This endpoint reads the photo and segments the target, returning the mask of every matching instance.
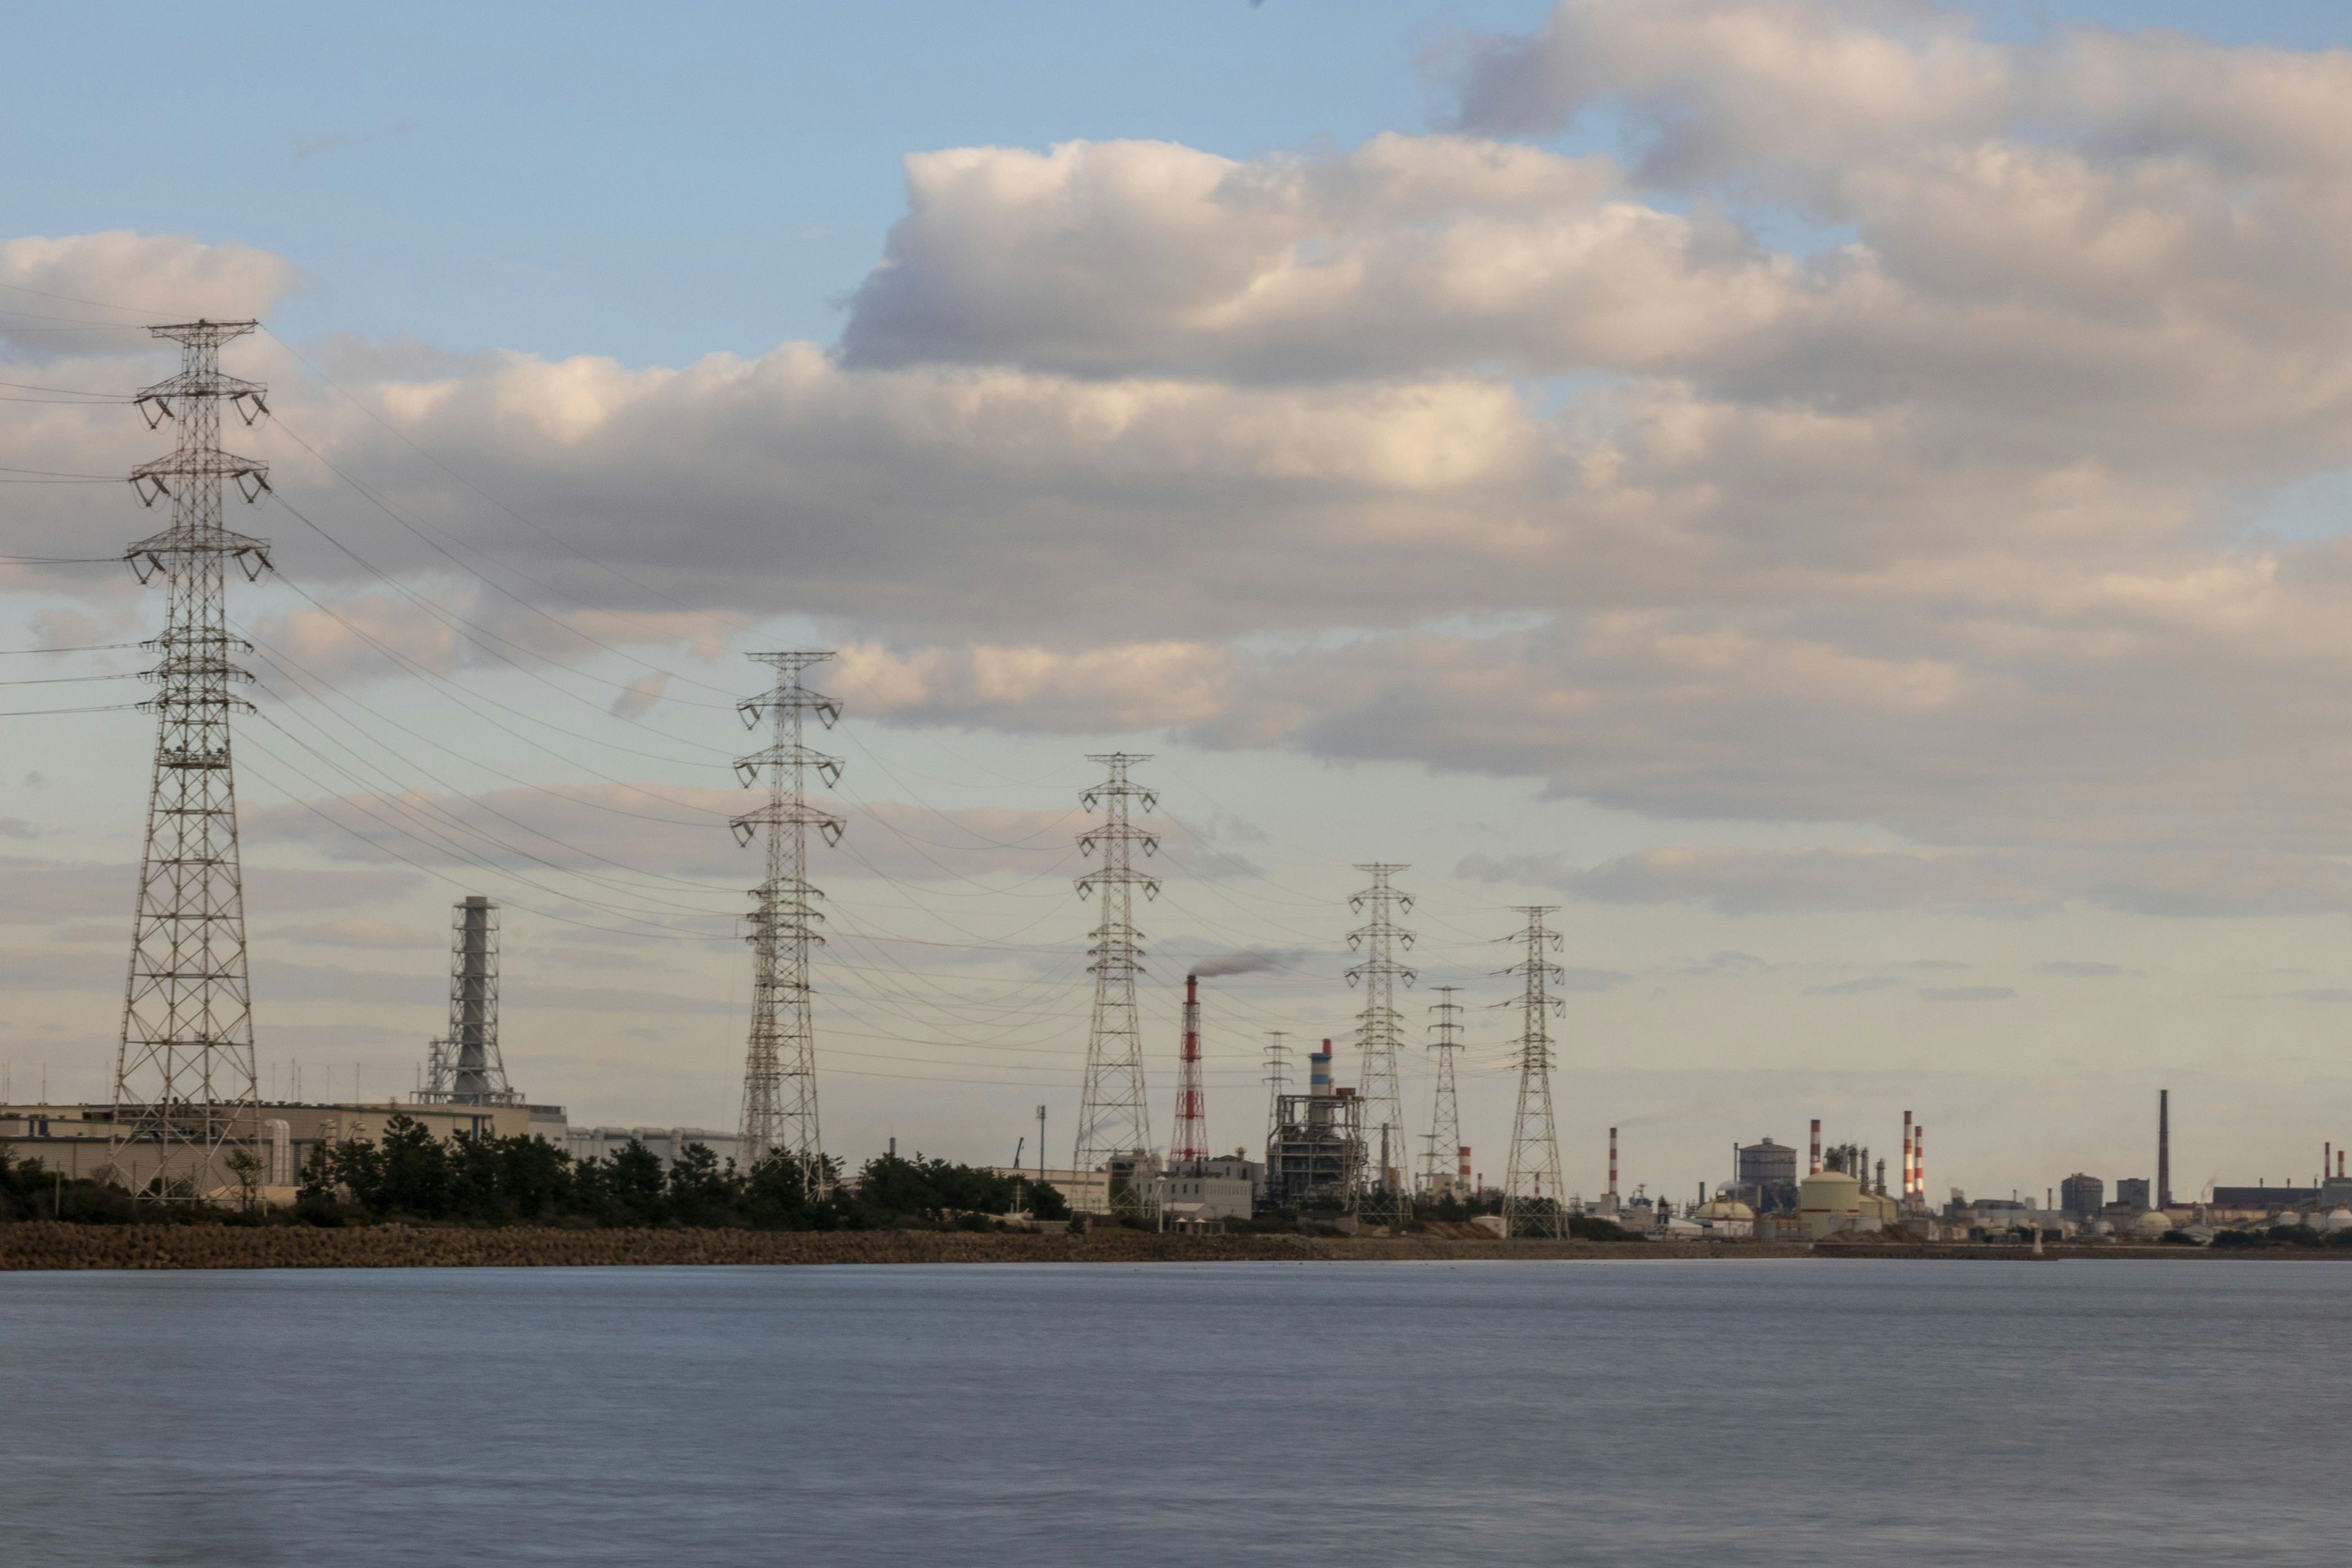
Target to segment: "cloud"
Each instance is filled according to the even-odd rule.
[[[236,243],[208,244],[183,235],[142,235],[121,230],[56,237],[27,237],[0,241],[0,283],[13,298],[8,315],[0,316],[0,345],[40,359],[72,353],[114,354],[149,352],[156,346],[144,326],[147,321],[267,317],[279,300],[310,285],[301,270],[278,256]]]
[[[2166,853],[2120,846],[2110,849],[1984,849],[1904,850],[1817,848],[1792,850],[1662,848],[1635,851],[1592,867],[1576,867],[1562,854],[1515,857],[1469,856],[1455,868],[1463,878],[1549,888],[1593,902],[1625,904],[1693,903],[1739,915],[1820,911],[1916,911],[2021,918],[2078,904],[2162,916],[2196,917],[2352,912],[2352,867],[2338,858],[2246,849]],[[2058,965],[2046,972],[2071,974],[2123,973],[2112,966]]]
[[[1922,999],[1933,1003],[1971,1003],[2011,999],[2018,994],[2011,988],[1993,985],[1967,985],[1969,986],[1920,988],[1916,994]]]
[[[2034,969],[2037,973],[2064,977],[2115,977],[2135,973],[2118,965],[2101,962],[2049,961],[2035,963]]]
[[[275,930],[266,933],[268,941],[305,945],[341,946],[380,951],[446,949],[448,944],[446,933],[429,932],[362,917],[350,917]]]
[[[542,870],[587,873],[669,912],[665,919],[731,923],[741,909],[735,887],[759,875],[758,857],[737,843],[727,825],[765,798],[748,791],[649,784],[588,784],[499,789],[469,795],[414,790],[276,803],[247,810],[242,831],[252,843],[301,845],[333,858],[365,863],[399,859],[467,869],[497,878],[534,878]],[[875,876],[911,881],[956,880],[1011,870],[1030,878],[1080,864],[1076,840],[1085,818],[1079,811],[933,808],[834,800],[818,803],[845,817],[849,828],[839,847],[812,852],[826,879]]]
[[[2284,485],[2352,470],[2352,140],[2341,58],[2095,28],[2011,46],[1916,4],[1570,0],[1538,33],[1472,49],[1455,131],[1236,159],[1158,142],[936,149],[908,161],[907,209],[832,348],[804,342],[668,367],[343,342],[324,348],[358,407],[287,382],[253,442],[291,500],[368,564],[273,512],[282,562],[333,615],[252,590],[263,654],[324,679],[563,659],[582,704],[630,709],[653,691],[625,662],[454,573],[449,555],[537,585],[604,643],[713,652],[755,618],[799,618],[845,651],[833,682],[859,720],[1056,735],[1168,728],[1193,743],[1507,775],[1651,819],[1815,825],[1819,848],[1668,850],[1468,867],[1606,903],[2027,916],[2072,905],[2197,917],[2352,910],[2352,539],[2276,540],[2247,528]],[[119,473],[153,441],[124,410],[38,406],[0,437],[1,463]],[[120,493],[0,500],[25,552],[70,554],[124,531]],[[1605,113],[1634,129],[1622,154],[1568,157],[1508,138]],[[124,366],[100,355],[55,364],[56,384],[128,387]],[[143,239],[123,253],[157,290],[194,262]],[[411,532],[336,480],[294,437],[360,476]],[[129,587],[72,589],[92,624],[110,624]],[[640,720],[695,714],[678,679]],[[300,682],[267,668],[271,701],[298,704]],[[528,498],[524,521],[482,497]]]
[[[1814,996],[1838,996],[1862,994],[1890,988],[1897,984],[1895,980],[1881,976],[1864,976],[1843,982],[1819,984],[1804,988],[1803,994]]]

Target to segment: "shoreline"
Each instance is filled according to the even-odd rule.
[[[1854,1244],[1743,1241],[1628,1242],[1473,1240],[1442,1237],[1184,1236],[1104,1229],[1081,1236],[909,1230],[837,1232],[425,1227],[397,1225],[340,1228],[195,1225],[100,1226],[26,1222],[0,1226],[0,1273],[73,1270],[898,1265],[955,1263],[1105,1264],[1307,1261],[1720,1260],[1794,1258],[1978,1261],[2034,1260],[2029,1246],[1951,1244]],[[2352,1262],[2352,1248],[2223,1250],[2176,1247],[2048,1247],[2040,1260],[2189,1258]]]
[[[1444,1261],[1507,1259],[1701,1258],[1804,1256],[1805,1244],[1475,1241],[1431,1237],[1180,1236],[1111,1229],[1077,1236],[926,1231],[798,1232],[378,1226],[331,1228],[162,1225],[114,1226],[30,1222],[0,1226],[0,1272],[107,1269],[366,1268],[762,1266],[955,1263],[1105,1263],[1267,1261]]]

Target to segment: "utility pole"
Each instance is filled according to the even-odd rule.
[[[1046,1105],[1041,1103],[1036,1108],[1036,1117],[1039,1130],[1037,1139],[1040,1155],[1038,1180],[1041,1185],[1046,1183],[1045,1149]]]
[[[1507,1167],[1502,1215],[1507,1236],[1549,1234],[1558,1238],[1565,1235],[1565,1195],[1550,1088],[1551,1046],[1548,1030],[1549,1016],[1563,1004],[1548,994],[1548,983],[1564,973],[1547,955],[1561,944],[1560,935],[1546,931],[1543,918],[1559,906],[1521,906],[1516,910],[1528,918],[1524,931],[1504,940],[1524,943],[1525,958],[1499,973],[1523,977],[1522,1033],[1517,1044],[1520,1081]],[[1548,1188],[1549,1206],[1539,1200]]]
[[[1440,1171],[1452,1172],[1461,1142],[1454,1058],[1461,1047],[1459,1038],[1461,1008],[1454,1000],[1459,987],[1441,986],[1436,988],[1440,1000],[1429,1008],[1438,1020],[1428,1027],[1439,1037],[1428,1048],[1436,1055],[1437,1072],[1433,1125],[1424,1174],[1424,1190],[1434,1197],[1440,1184]]]
[[[841,776],[842,762],[803,744],[805,719],[813,712],[828,730],[840,720],[841,704],[803,685],[802,671],[834,656],[826,651],[785,651],[750,655],[778,672],[775,687],[736,706],[748,729],[770,720],[771,743],[734,763],[740,783],[748,789],[764,774],[771,785],[768,805],[730,821],[740,846],[765,832],[766,877],[752,891],[750,940],[756,960],[742,1103],[740,1149],[747,1169],[778,1152],[797,1161],[810,1199],[820,1202],[831,1194],[831,1173],[823,1152],[819,1121],[810,977],[810,950],[822,942],[815,903],[823,895],[807,881],[807,833],[814,827],[828,845],[839,843],[845,820],[807,803],[804,773],[813,769],[828,787]]]
[[[172,500],[172,525],[130,546],[124,557],[142,584],[162,578],[167,590],[166,629],[152,642],[158,693],[141,706],[158,714],[158,734],[115,1080],[111,1172],[141,1201],[202,1202],[221,1181],[226,1157],[258,1140],[259,1118],[230,735],[230,714],[255,710],[229,687],[253,679],[236,660],[250,646],[227,633],[225,602],[229,562],[252,581],[271,567],[267,541],[227,531],[223,522],[224,480],[233,481],[249,505],[268,489],[267,465],[220,448],[221,406],[227,403],[249,427],[268,412],[264,388],[220,371],[220,346],[256,330],[257,321],[197,321],[150,327],[152,335],[182,345],[180,373],[139,393],[134,404],[153,429],[167,418],[175,424],[175,450],[135,468],[130,478],[142,505]]]
[[[1156,809],[1156,794],[1129,781],[1128,771],[1149,756],[1111,752],[1087,758],[1107,767],[1108,778],[1082,794],[1082,805],[1104,816],[1078,837],[1082,853],[1101,856],[1101,863],[1075,883],[1080,898],[1100,896],[1100,914],[1089,951],[1095,984],[1086,1067],[1074,1151],[1074,1180],[1099,1168],[1105,1170],[1108,1196],[1109,1163],[1116,1157],[1147,1158],[1150,1143],[1136,987],[1144,952],[1132,919],[1134,892],[1140,888],[1147,900],[1157,895],[1159,881],[1133,867],[1134,849],[1156,854],[1157,837],[1131,822],[1132,808]]]
[[[1360,1017],[1360,1067],[1358,1092],[1366,1126],[1377,1125],[1392,1131],[1399,1151],[1408,1149],[1397,1062],[1402,1029],[1393,997],[1398,981],[1411,986],[1416,973],[1397,959],[1398,949],[1412,947],[1414,934],[1395,924],[1396,914],[1412,910],[1412,900],[1390,885],[1390,877],[1406,867],[1372,862],[1355,867],[1371,877],[1371,886],[1350,898],[1350,910],[1368,914],[1367,923],[1348,934],[1349,946],[1362,951],[1363,960],[1345,973],[1349,985],[1363,984],[1366,1002]],[[1377,1171],[1366,1173],[1367,1213],[1393,1224],[1410,1217],[1411,1199],[1385,1153]]]

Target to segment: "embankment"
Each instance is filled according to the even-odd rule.
[[[383,1226],[334,1229],[190,1225],[106,1226],[26,1223],[0,1226],[0,1270],[331,1268],[520,1267],[964,1263],[1084,1263],[1757,1258],[1802,1256],[1803,1245],[1475,1241],[1432,1237],[1318,1237],[1286,1235],[1185,1237],[1106,1229],[1081,1236],[914,1231],[794,1233],[709,1230],[459,1229]]]

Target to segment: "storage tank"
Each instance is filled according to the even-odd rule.
[[[1861,1180],[1846,1173],[1824,1170],[1806,1176],[1800,1184],[1799,1213],[1811,1237],[1817,1240],[1840,1230],[1860,1229],[1862,1221]]]
[[[2159,1240],[2173,1227],[2169,1219],[2162,1211],[2151,1210],[2137,1216],[2132,1224],[2136,1236],[2141,1240]]]

